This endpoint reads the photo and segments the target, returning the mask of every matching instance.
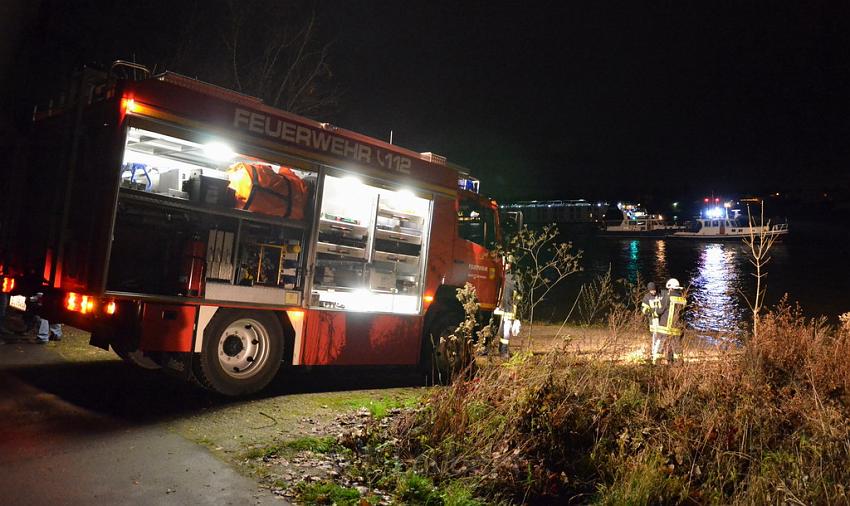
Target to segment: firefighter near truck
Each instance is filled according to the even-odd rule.
[[[495,308],[504,277],[501,262],[491,254],[500,238],[497,204],[478,194],[478,182],[437,154],[414,152],[383,141],[267,106],[258,99],[169,72],[155,76],[144,72],[143,80],[119,79],[107,74],[83,73],[65,105],[35,112],[17,222],[4,267],[3,289],[14,294],[26,290],[43,292],[42,312],[49,321],[63,322],[90,332],[90,344],[115,351],[122,359],[141,368],[165,368],[220,394],[238,396],[260,391],[286,366],[416,366],[445,376],[450,357],[440,343],[465,316],[456,298],[457,288],[473,283],[485,315]],[[37,288],[25,280],[38,278]]]

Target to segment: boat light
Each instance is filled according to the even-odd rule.
[[[720,208],[716,207],[707,210],[706,213],[707,217],[715,219],[715,218],[719,218],[723,216],[723,212]]]

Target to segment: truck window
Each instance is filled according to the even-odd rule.
[[[311,306],[333,309],[416,314],[420,311],[423,286],[425,246],[428,238],[431,201],[404,190],[396,190],[365,184],[354,178],[326,175],[324,181],[323,196],[319,218]]]
[[[490,249],[494,248],[496,243],[495,226],[495,217],[492,208],[482,206],[479,201],[471,199],[462,199],[459,204],[458,217],[458,231],[460,238],[470,241]]]

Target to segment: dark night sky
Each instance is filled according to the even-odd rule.
[[[645,2],[465,2],[436,0],[427,2],[369,1],[320,2],[318,9],[324,35],[333,39],[332,62],[336,83],[346,91],[339,112],[328,119],[341,126],[386,139],[392,128],[396,143],[418,151],[434,151],[472,169],[482,180],[486,192],[502,198],[591,197],[620,198],[648,195],[674,199],[686,192],[770,191],[802,185],[829,186],[840,180],[847,185],[850,162],[850,5],[846,2]],[[76,59],[110,57],[80,50]],[[126,25],[124,33],[143,34],[146,30]],[[74,30],[54,23],[50,30]],[[144,53],[140,48],[127,46],[126,52]],[[133,46],[139,34],[122,44]]]
[[[550,5],[530,3],[447,2],[437,1],[414,8],[391,2],[350,2],[334,21],[340,26],[338,69],[351,94],[341,122],[380,136],[393,127],[396,142],[418,149],[442,152],[479,173],[490,190],[504,196],[568,196],[645,191],[674,195],[683,188],[698,192],[752,189],[767,190],[787,183],[825,181],[835,173],[845,174],[850,164],[850,92],[850,27],[846,3],[780,7],[778,2],[737,2],[738,7],[722,7],[716,2],[631,3],[567,2]]]

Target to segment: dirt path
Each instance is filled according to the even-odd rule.
[[[536,353],[544,353],[558,348],[590,358],[635,362],[649,359],[651,348],[651,338],[648,331],[625,329],[613,330],[607,327],[594,326],[560,325],[543,324],[534,326],[532,339],[530,338],[528,326],[524,327],[521,335],[512,340],[511,347],[514,352],[529,349]],[[686,331],[681,341],[677,354],[687,361],[712,361],[728,355],[729,350],[735,348],[735,344],[723,336],[699,337],[692,331]]]
[[[284,370],[266,392],[252,399],[236,400],[220,398],[156,371],[145,371],[127,366],[112,354],[87,345],[88,334],[68,327],[62,342],[39,346],[14,337],[0,347],[0,465],[12,472],[0,473],[0,491],[26,490],[3,504],[88,504],[95,503],[160,504],[286,504],[285,498],[299,482],[309,483],[330,476],[330,466],[309,456],[314,443],[339,432],[343,418],[381,416],[398,407],[413,404],[422,395],[421,378],[407,371],[381,370]],[[256,456],[265,454],[269,448],[286,448],[286,458],[273,462]]]
[[[66,375],[69,364],[56,353],[55,345],[37,345],[13,340],[0,346],[0,468],[0,487],[5,505],[78,504],[178,505],[189,504],[229,504],[234,505],[283,504],[280,500],[257,486],[254,481],[241,475],[205,449],[179,436],[162,424],[135,424],[77,404],[43,383],[51,374]],[[71,374],[89,374],[86,368],[80,367]]]

